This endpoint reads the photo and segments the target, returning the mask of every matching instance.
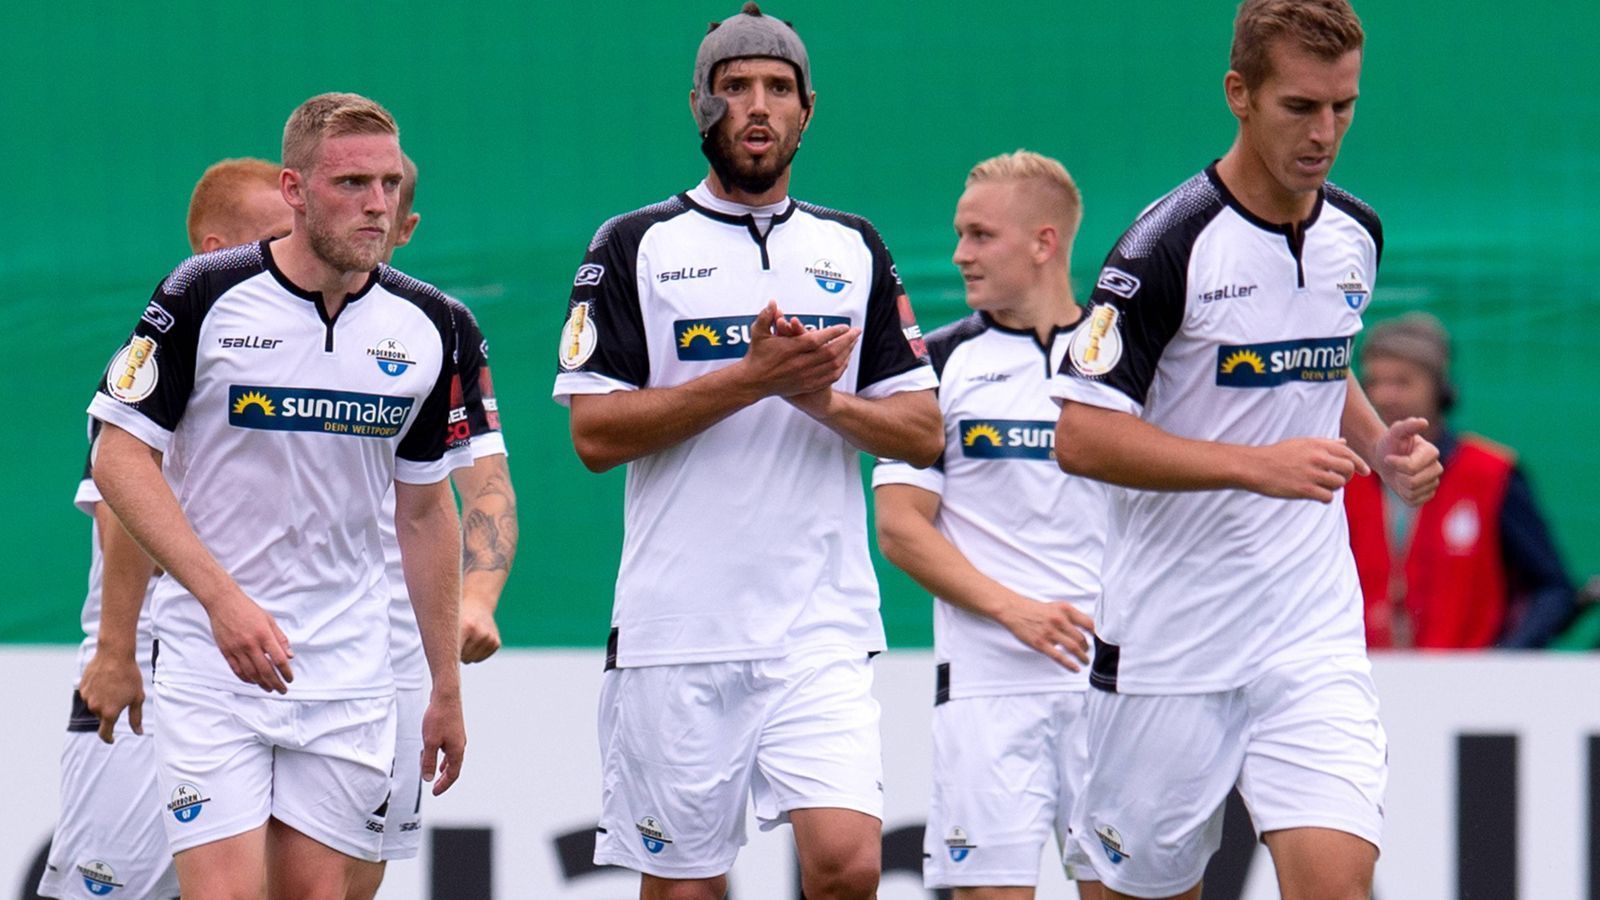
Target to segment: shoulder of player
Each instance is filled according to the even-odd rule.
[[[645,232],[654,226],[682,215],[692,209],[683,194],[671,196],[665,200],[614,216],[604,222],[597,230],[589,245],[591,253],[610,243],[637,246]]]
[[[804,213],[814,218],[834,223],[860,233],[867,244],[875,249],[882,247],[884,243],[880,234],[868,219],[862,216],[795,199],[793,208],[798,212]]]
[[[1381,253],[1383,239],[1381,219],[1371,206],[1353,194],[1332,182],[1324,184],[1324,198],[1326,203],[1353,219],[1370,234]]]
[[[475,321],[462,303],[449,296],[435,286],[407,274],[386,264],[381,264],[377,272],[378,284],[387,294],[409,303],[418,309],[442,331],[450,330],[459,331],[465,322]]]
[[[959,347],[981,336],[990,330],[988,324],[979,313],[975,312],[935,329],[925,339],[930,361],[937,375],[943,377],[946,365]]]
[[[259,243],[252,243],[191,256],[171,271],[161,284],[160,293],[176,298],[198,288],[214,298],[234,285],[266,270],[267,263]]]
[[[1199,235],[1226,205],[1226,199],[1208,172],[1201,171],[1146,208],[1120,238],[1114,252],[1124,260],[1135,260],[1149,257],[1159,248],[1178,250],[1186,254]]]

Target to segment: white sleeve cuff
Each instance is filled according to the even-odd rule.
[[[1143,406],[1119,390],[1103,383],[1063,374],[1056,374],[1049,383],[1049,395],[1059,405],[1066,400],[1141,416]]]
[[[397,458],[394,476],[395,481],[411,484],[432,484],[444,480],[454,469],[469,468],[474,460],[470,446],[461,446],[447,451],[440,459],[426,462],[415,461]]]
[[[169,447],[172,434],[139,411],[102,393],[96,393],[86,412],[105,423],[117,426],[164,455]]]
[[[578,372],[557,374],[552,396],[555,401],[563,406],[570,406],[570,397],[574,395],[600,395],[623,391],[639,390],[638,386],[616,379],[595,373]]]
[[[898,393],[934,389],[938,387],[938,380],[931,366],[924,364],[897,375],[882,379],[869,385],[857,392],[857,396],[866,399],[878,399]]]
[[[942,495],[945,482],[945,473],[934,467],[919,469],[905,462],[896,460],[878,459],[872,474],[872,485],[874,489],[885,485],[896,484],[904,484],[923,489],[937,495]]]

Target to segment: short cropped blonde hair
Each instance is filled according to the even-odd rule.
[[[1271,74],[1270,47],[1275,40],[1283,39],[1325,61],[1335,61],[1349,52],[1362,50],[1364,43],[1364,32],[1360,20],[1347,0],[1244,0],[1237,12],[1230,55],[1230,68],[1242,77],[1247,87],[1256,88]]]
[[[278,191],[281,168],[278,164],[258,158],[232,158],[222,160],[208,167],[192,191],[186,222],[188,238],[192,249],[198,253],[204,236],[208,233],[219,233],[230,237],[250,225],[242,220],[248,213],[240,201],[250,187],[259,187]]]
[[[1082,199],[1078,187],[1068,171],[1059,161],[1025,149],[1020,149],[1014,152],[1000,155],[981,161],[970,170],[965,183],[969,187],[978,183],[1003,180],[1027,182],[1042,189],[1038,197],[1043,201],[1042,207],[1052,219],[1062,226],[1064,239],[1070,243],[1082,220]]]
[[[325,138],[362,134],[387,134],[399,138],[399,127],[388,111],[375,101],[360,95],[349,93],[326,93],[308,99],[292,113],[285,126],[283,136],[283,158],[285,168],[303,171],[311,168],[316,161],[316,152]]]

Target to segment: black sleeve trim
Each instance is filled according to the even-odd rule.
[[[926,343],[930,362],[937,376],[942,380],[945,368],[949,360],[959,346],[982,335],[988,330],[989,326],[980,313],[974,313],[940,327],[927,336]]]
[[[414,462],[431,462],[441,459],[450,450],[466,445],[471,433],[466,413],[463,386],[458,361],[460,349],[454,308],[460,306],[435,287],[383,264],[379,269],[379,281],[390,294],[410,302],[426,315],[435,327],[441,343],[441,365],[435,384],[423,401],[415,420],[396,450],[397,457]]]
[[[457,363],[463,387],[463,401],[470,433],[473,437],[501,430],[498,409],[488,362],[488,343],[470,309],[458,300],[446,294],[446,299],[454,316],[456,329]]]

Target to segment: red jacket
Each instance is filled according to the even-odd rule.
[[[1420,648],[1479,648],[1493,645],[1504,629],[1508,605],[1507,574],[1504,567],[1500,533],[1501,511],[1516,459],[1512,451],[1476,436],[1463,435],[1455,452],[1446,460],[1437,495],[1414,513],[1411,539],[1404,555],[1403,583],[1390,590],[1394,555],[1391,551],[1383,504],[1390,502],[1376,474],[1352,479],[1343,492],[1351,540],[1364,599],[1368,648],[1395,647],[1395,595],[1403,596],[1413,646]]]

